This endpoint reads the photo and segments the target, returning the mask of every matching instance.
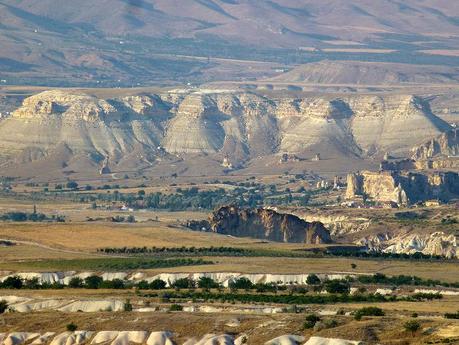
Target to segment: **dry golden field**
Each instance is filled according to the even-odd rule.
[[[18,224],[0,223],[0,238],[23,241],[24,244],[8,247],[0,247],[0,265],[1,269],[28,270],[27,260],[42,259],[79,259],[101,256],[95,252],[98,248],[131,246],[144,247],[170,247],[193,246],[197,247],[228,246],[253,249],[288,251],[307,247],[299,244],[272,243],[246,238],[237,238],[210,233],[194,232],[170,225],[176,221],[175,215],[163,213],[160,217],[164,221],[130,225],[99,222],[42,224],[28,223]],[[230,271],[250,273],[301,273],[320,272],[374,273],[379,272],[388,275],[406,274],[452,282],[459,281],[459,266],[457,262],[439,261],[420,261],[338,258],[240,257],[209,257],[205,260],[214,261],[213,265],[182,267],[162,269],[160,271],[177,272]],[[49,270],[53,269],[52,261],[49,261]],[[352,263],[358,266],[354,269],[350,268]]]

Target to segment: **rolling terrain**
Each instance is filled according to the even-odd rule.
[[[76,3],[52,0],[30,1],[2,0],[0,4],[0,80],[6,84],[24,84],[66,86],[123,86],[181,83],[199,83],[217,80],[245,80],[273,76],[290,66],[329,59],[345,61],[349,60],[431,65],[433,79],[457,81],[457,72],[439,75],[437,65],[458,66],[457,56],[459,29],[457,7],[451,1],[385,0],[375,2],[364,0],[355,1],[337,0],[330,1],[307,0],[241,1],[209,0],[172,1],[160,0],[106,0],[95,3],[86,0]],[[400,75],[399,66],[391,74]],[[406,74],[412,73],[408,65]],[[92,8],[82,12],[80,8]]]
[[[0,0],[0,345],[378,345],[459,344],[459,5],[450,0]]]

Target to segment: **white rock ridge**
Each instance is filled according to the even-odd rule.
[[[100,99],[82,92],[51,90],[24,99],[23,105],[0,123],[0,159],[11,165],[28,163],[49,157],[62,160],[67,164],[83,160],[88,164],[100,168],[103,161],[108,161],[107,167],[136,169],[146,164],[154,164],[155,160],[163,155],[208,154],[229,155],[231,160],[244,161],[260,157],[282,153],[299,153],[310,154],[320,152],[332,157],[337,156],[367,157],[379,152],[408,153],[410,149],[444,133],[452,127],[433,114],[424,99],[409,95],[368,96],[360,95],[340,97],[327,96],[296,98],[272,98],[248,92],[214,91],[205,92],[191,91],[121,97],[114,99]]]
[[[173,333],[168,331],[146,332],[148,331],[103,331],[95,332],[82,330],[73,332],[64,332],[56,335],[54,332],[37,333],[23,332],[16,332],[8,334],[4,334],[0,333],[0,345],[22,345],[28,343],[35,345],[80,345],[85,344],[98,345],[102,344],[111,345],[129,345],[133,344],[146,345],[176,345]],[[237,345],[250,344],[250,339],[247,335],[243,334],[236,338],[227,334],[208,334],[199,339],[191,338],[182,345]],[[359,345],[363,342],[349,340],[317,337],[311,337],[304,345]],[[265,343],[265,345],[299,345],[306,339],[302,336],[294,335],[282,335]]]

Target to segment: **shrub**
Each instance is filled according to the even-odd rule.
[[[126,312],[129,312],[133,310],[133,306],[130,301],[131,300],[127,299],[124,304],[123,306],[123,310]]]
[[[327,328],[325,324],[323,323],[325,322],[320,321],[316,322],[312,329],[316,332],[318,332]]]
[[[324,323],[326,328],[334,328],[338,326],[338,324],[337,320],[333,319],[328,319],[330,320],[325,320]]]
[[[416,320],[412,320],[405,322],[403,326],[404,326],[405,330],[410,332],[414,335],[421,327],[420,323]]]
[[[229,285],[230,290],[231,289],[235,289],[233,290],[242,289],[247,290],[252,289],[254,285],[253,284],[248,278],[243,277],[230,282]]]
[[[125,288],[125,284],[123,280],[119,279],[113,279],[115,280],[107,281],[103,281],[100,285],[101,288],[110,289],[123,289]]]
[[[347,281],[341,280],[330,280],[326,282],[325,283],[325,288],[328,293],[333,293],[348,294],[350,291],[350,285]]]
[[[219,286],[220,285],[211,278],[207,277],[200,277],[198,283],[198,287],[201,288],[205,289],[218,288]]]
[[[169,301],[171,297],[169,293],[165,292],[166,293],[159,293],[158,296],[159,300],[161,303],[165,303],[169,302]]]
[[[177,280],[171,286],[177,289],[188,288],[193,288],[195,287],[195,283],[192,279],[186,278],[182,278]]]
[[[314,314],[310,314],[306,316],[305,321],[303,324],[303,328],[305,329],[309,329],[313,328],[318,321],[320,321],[320,317]]]
[[[151,289],[150,288],[150,284],[145,280],[141,280],[143,281],[139,281],[136,285],[136,288],[143,290]]]
[[[8,308],[8,303],[4,300],[0,300],[0,314],[1,314],[5,313]]]
[[[172,304],[169,309],[171,311],[183,311],[183,307],[181,305],[177,304]]]
[[[79,277],[75,277],[71,278],[68,284],[69,287],[72,288],[81,288],[85,285],[84,284],[83,280]]]
[[[278,287],[276,284],[272,283],[259,283],[254,286],[254,287],[258,293],[269,292],[276,293],[278,289]],[[306,292],[308,291],[305,288]]]
[[[12,276],[7,278],[1,283],[1,287],[3,288],[10,289],[21,289],[23,286],[23,280],[18,276]]]
[[[24,281],[24,288],[29,289],[40,289],[41,287],[41,285],[38,278],[34,277],[36,278],[29,279]]]
[[[74,190],[78,188],[78,183],[74,181],[70,181],[68,182],[67,182],[66,186],[68,189],[72,189]]]
[[[361,320],[363,316],[383,316],[385,315],[382,309],[377,307],[365,307],[356,311],[355,315],[354,316],[356,320]]]
[[[321,283],[320,279],[319,278],[316,274],[311,274],[309,275],[308,276],[306,282],[309,285],[317,285]]]
[[[66,327],[67,331],[71,332],[75,332],[78,328],[78,326],[72,322],[72,323],[66,325]]]
[[[166,282],[160,279],[156,279],[152,281],[149,286],[151,288],[149,289],[157,290],[161,290],[166,288]]]
[[[103,282],[103,280],[101,277],[94,275],[88,277],[84,279],[85,284],[84,284],[86,288],[91,289],[99,289],[101,286]]]
[[[450,319],[459,319],[459,311],[456,313],[446,313],[444,316],[445,318]]]

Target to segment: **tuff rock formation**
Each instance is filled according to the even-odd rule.
[[[271,155],[286,154],[292,157],[299,154],[311,158],[319,151],[323,159],[346,156],[365,158],[382,152],[408,153],[411,148],[435,137],[450,129],[449,125],[431,113],[429,105],[422,99],[411,95],[383,96],[354,95],[339,97],[328,96],[288,97],[269,97],[249,92],[217,90],[173,90],[158,94],[129,95],[111,99],[104,99],[78,91],[47,91],[25,99],[22,106],[9,117],[0,121],[0,166],[7,167],[39,161],[58,162],[57,167],[68,167],[75,171],[101,170],[104,159],[108,159],[110,171],[129,171],[151,166],[161,157],[167,156],[186,159],[192,155],[207,156],[220,163],[227,154],[239,167],[253,159]]]
[[[38,333],[24,332],[0,333],[0,341],[2,345],[21,345],[25,344],[42,345],[77,345],[86,344],[97,345],[101,344],[110,345],[127,345],[131,344],[160,345],[173,345],[178,344],[175,340],[176,334],[169,331],[96,331],[98,332],[81,330],[72,332],[69,331],[57,334],[56,332],[42,332]],[[179,343],[185,345],[241,345],[250,343],[250,337],[243,333],[237,335],[233,334],[206,334],[201,337],[192,337],[192,334],[186,334],[187,341]],[[339,339],[315,337],[311,337],[306,345],[358,345],[362,342]],[[266,342],[265,345],[281,345],[300,344],[306,339],[302,336],[292,335],[283,335]]]
[[[459,255],[458,237],[453,234],[447,234],[443,232],[436,232],[427,234],[415,233],[404,233],[392,235],[386,234],[376,234],[359,239],[356,243],[357,244],[366,246],[370,251],[389,253],[408,254],[413,254],[419,252],[426,255],[436,255],[451,258],[457,258]]]
[[[11,117],[4,120],[0,123],[0,137],[1,159],[2,163],[26,163],[49,158],[66,166],[72,162],[84,160],[94,165],[94,169],[99,169],[104,159],[109,159],[114,166],[119,166],[131,159],[131,165],[124,165],[128,168],[137,168],[143,165],[150,158],[157,155],[156,149],[159,144],[159,140],[162,127],[158,119],[163,113],[156,105],[157,99],[153,97],[141,97],[135,101],[129,97],[124,100],[108,101],[100,99],[80,93],[57,91],[48,91],[25,99],[22,106],[13,113]],[[144,101],[143,107],[136,103]],[[150,107],[152,112],[145,114]],[[137,109],[138,113],[133,110]]]
[[[455,156],[459,156],[459,129],[457,128],[451,130],[441,134],[441,135],[426,142],[412,149],[412,158],[416,160],[425,160],[433,158],[439,156],[444,156],[448,157]]]
[[[239,237],[250,237],[264,239],[278,242],[299,243],[316,244],[332,242],[329,232],[321,222],[307,222],[291,214],[282,214],[270,209],[240,209],[235,206],[224,206],[217,210],[209,216],[210,230],[216,233],[229,235]]]
[[[349,174],[347,178],[347,182],[346,199],[352,199],[359,197],[368,198],[375,201],[382,202],[392,202],[400,205],[404,205],[432,199],[448,200],[453,197],[459,197],[459,174],[454,172],[418,172],[396,171],[381,171],[377,172],[363,171],[365,172]]]

